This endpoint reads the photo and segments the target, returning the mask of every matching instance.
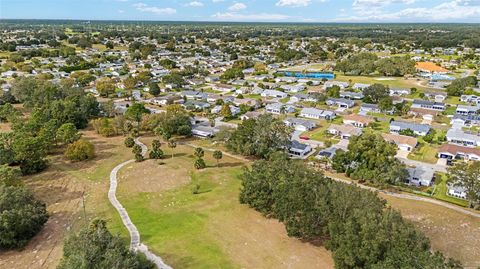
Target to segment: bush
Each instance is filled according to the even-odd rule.
[[[73,143],[68,146],[66,152],[65,150],[65,155],[69,160],[74,161],[82,161],[86,160],[91,159],[95,156],[94,149],[94,145],[90,142],[84,139],[80,139]]]
[[[202,169],[206,168],[206,164],[204,160],[201,158],[199,158],[195,160],[194,167],[199,170]]]
[[[124,143],[126,147],[131,148],[135,145],[134,139],[131,137],[127,137],[126,139],[125,137]]]
[[[118,236],[113,236],[106,227],[106,221],[97,219],[91,222],[89,226],[82,229],[78,234],[74,234],[70,236],[65,240],[63,257],[58,268],[61,269],[76,269],[99,268],[118,268],[141,269],[152,269],[156,268],[154,264],[146,259],[144,255],[130,251],[127,247],[125,242]]]
[[[13,186],[0,188],[0,249],[10,249],[25,246],[29,240],[40,231],[43,225],[48,220],[48,215],[46,209],[46,205],[42,202],[34,198],[33,194],[27,189],[23,187]]]

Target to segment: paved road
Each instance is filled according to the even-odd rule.
[[[480,218],[480,213],[474,212],[458,206],[430,198],[410,194],[402,193],[398,193],[382,190],[367,186],[355,183],[355,182],[339,178],[333,177],[329,175],[328,177],[336,181],[342,182],[348,184],[354,184],[361,188],[366,189],[373,191],[377,191],[380,193],[390,196],[398,198],[403,199],[413,200],[426,202],[438,205],[443,207],[448,208],[461,213],[475,217]],[[224,155],[227,155],[233,158],[245,161],[249,161],[242,157],[232,154],[224,153]],[[192,147],[196,147],[195,145],[191,144],[184,144]],[[203,148],[205,150],[210,151],[214,151],[213,149]]]
[[[120,215],[123,223],[129,232],[131,239],[130,245],[130,249],[144,253],[147,258],[148,259],[156,264],[159,269],[172,269],[171,267],[165,264],[161,258],[157,256],[153,253],[149,251],[147,246],[141,243],[140,239],[140,235],[138,230],[131,220],[125,208],[121,204],[116,197],[116,191],[118,183],[117,178],[117,174],[120,169],[136,160],[129,160],[118,165],[111,171],[110,178],[110,187],[108,193],[108,197],[111,203],[116,209]],[[147,152],[147,146],[141,142],[137,138],[134,142],[142,147],[142,155],[145,156]]]

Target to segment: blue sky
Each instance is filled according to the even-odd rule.
[[[480,23],[480,0],[0,0],[0,18],[37,19],[125,20],[157,20],[161,21],[172,20],[201,21],[253,21],[284,22],[469,22]]]

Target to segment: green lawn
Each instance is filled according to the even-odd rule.
[[[411,89],[409,88],[426,89],[431,89],[431,88],[417,84],[420,82],[413,79],[405,79],[402,77],[389,77],[389,80],[378,80],[384,76],[355,76],[343,75],[342,73],[336,72],[336,76],[335,80],[348,82],[350,81],[353,83],[376,84],[374,83],[387,85],[391,87],[406,88]]]
[[[433,164],[437,162],[437,158],[436,157],[438,150],[436,147],[424,142],[419,141],[419,144],[416,149],[413,150],[408,156],[409,159],[424,162]]]

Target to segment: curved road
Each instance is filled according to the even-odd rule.
[[[162,259],[158,256],[148,250],[148,247],[140,242],[140,235],[138,230],[131,220],[126,210],[117,199],[116,194],[117,184],[118,186],[117,175],[118,171],[123,167],[135,161],[136,160],[129,160],[118,165],[111,171],[110,176],[110,187],[108,193],[108,197],[111,203],[116,209],[120,215],[123,223],[129,232],[131,239],[130,245],[130,249],[141,252],[160,269],[172,269],[171,267],[164,263]],[[147,146],[141,142],[136,138],[134,142],[142,147],[142,155],[145,156],[147,152]]]

